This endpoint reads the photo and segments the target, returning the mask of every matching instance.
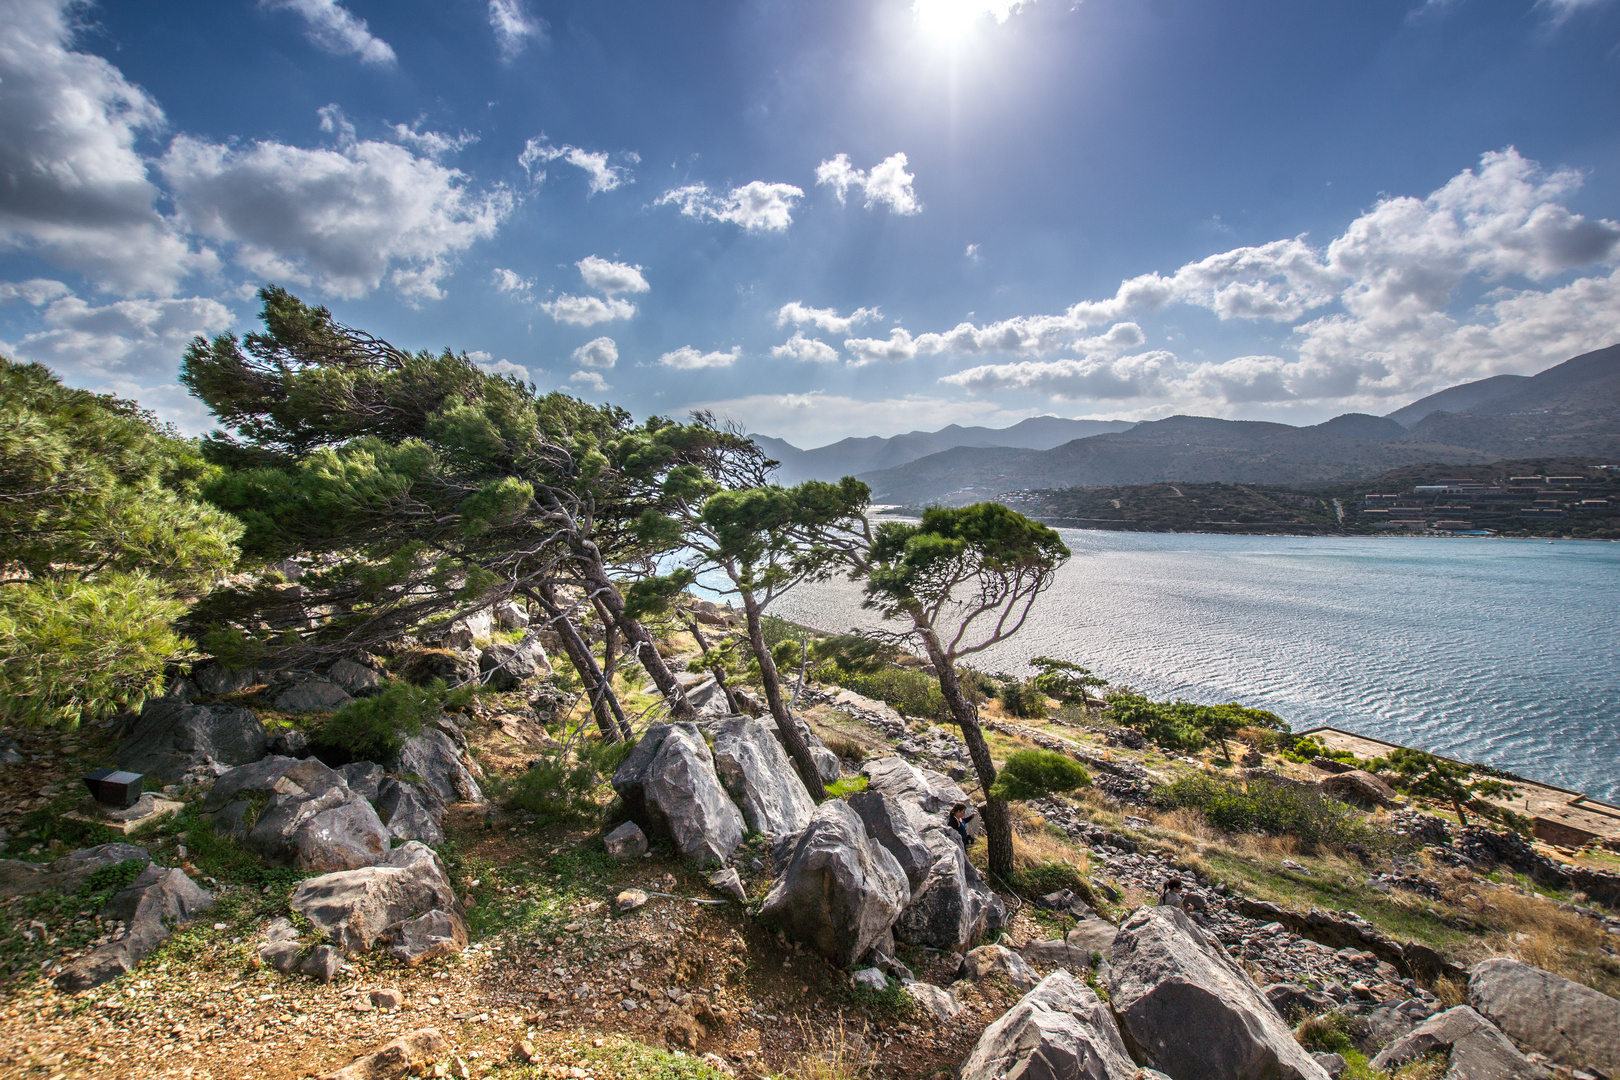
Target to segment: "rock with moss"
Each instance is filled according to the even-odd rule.
[[[378,862],[389,850],[389,833],[369,801],[349,789],[344,777],[314,758],[298,759],[276,756],[228,772],[217,780],[204,801],[204,812],[217,812],[215,830],[236,839],[268,860],[316,872],[353,869]]]
[[[1502,1032],[1468,1006],[1457,1006],[1431,1018],[1380,1052],[1371,1063],[1373,1069],[1391,1071],[1434,1054],[1447,1054],[1449,1059],[1445,1080],[1549,1080],[1551,1073],[1526,1058]]]
[[[129,887],[116,893],[100,912],[102,919],[123,922],[125,935],[68,964],[53,980],[58,990],[70,993],[92,988],[132,970],[178,927],[214,905],[214,896],[191,881],[183,871],[148,865]]]
[[[94,876],[100,871],[131,861],[151,862],[146,848],[121,842],[116,842],[73,851],[47,864],[0,858],[0,896],[24,896],[48,890],[72,893],[91,883]]]

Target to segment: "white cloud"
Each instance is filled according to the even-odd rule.
[[[1537,0],[1534,6],[1535,10],[1541,11],[1550,27],[1555,30],[1560,27],[1579,11],[1598,8],[1609,0]]]
[[[467,353],[467,357],[481,370],[491,375],[515,377],[526,383],[532,381],[529,369],[505,358],[493,360],[490,353],[480,350],[475,350]]]
[[[161,133],[166,119],[155,101],[103,58],[72,50],[81,5],[71,0],[9,0],[0,21],[0,175],[5,178],[4,198],[0,198],[0,249],[29,250],[56,265],[85,274],[103,288],[125,294],[170,295],[192,271],[210,268],[215,261],[209,252],[194,252],[174,225],[154,208],[159,193],[134,145],[141,134]]]
[[[1107,359],[1028,361],[975,367],[944,377],[939,381],[961,387],[971,393],[991,393],[1001,391],[1029,392],[1060,400],[1121,399],[1144,397],[1164,390],[1166,376],[1176,370],[1176,359],[1172,353],[1156,351],[1112,360]]]
[[[700,219],[734,223],[749,231],[784,231],[791,225],[793,204],[804,195],[801,189],[789,184],[754,181],[740,187],[734,188],[724,195],[710,191],[706,185],[698,184],[670,190],[656,200],[655,205],[676,204],[683,214]]]
[[[467,189],[465,175],[389,142],[357,141],[331,149],[305,149],[268,141],[230,147],[183,135],[172,142],[160,166],[172,189],[181,218],[193,229],[213,239],[235,245],[233,260],[262,277],[317,284],[341,297],[356,298],[378,287],[386,274],[396,290],[411,301],[443,298],[438,283],[453,257],[479,240],[492,237],[516,202],[503,186],[478,194]]]
[[[611,337],[602,336],[594,339],[574,350],[572,354],[574,360],[583,368],[611,369],[615,367],[619,355],[616,343]]]
[[[498,51],[502,59],[509,62],[521,54],[531,39],[537,42],[545,41],[545,22],[530,14],[523,0],[489,0],[488,11],[490,25],[494,33]]]
[[[847,436],[886,436],[914,430],[932,430],[953,423],[1004,427],[1049,409],[1009,409],[994,400],[983,398],[937,397],[921,395],[864,400],[847,396],[813,393],[763,394],[697,403],[689,407],[694,410],[709,410],[719,417],[735,419],[750,431],[787,439],[802,448],[832,442]]]
[[[588,151],[570,145],[554,146],[544,134],[528,139],[518,161],[535,184],[542,182],[547,175],[544,169],[536,170],[536,166],[561,159],[587,173],[589,195],[613,190],[624,184],[635,182],[626,169],[609,165],[609,153]]]
[[[610,296],[619,293],[644,293],[650,291],[650,286],[641,273],[641,266],[614,262],[592,255],[584,258],[576,264],[587,287]]]
[[[385,66],[395,64],[396,58],[393,49],[385,42],[371,34],[365,20],[357,17],[335,0],[260,0],[267,9],[293,11],[304,21],[306,37],[320,48],[336,55],[357,55],[363,62]]]
[[[1147,338],[1135,322],[1117,323],[1104,334],[1091,337],[1077,336],[1078,324],[1063,317],[1022,317],[978,327],[966,322],[945,333],[927,333],[913,337],[905,328],[894,327],[887,339],[847,339],[844,344],[856,366],[880,362],[904,362],[919,355],[964,354],[990,352],[1040,354],[1060,348],[1074,348],[1095,356],[1109,357],[1144,344]]]
[[[633,303],[615,298],[604,299],[599,297],[564,294],[553,300],[540,304],[540,308],[558,322],[582,326],[589,326],[608,321],[632,318],[638,310]]]
[[[62,282],[50,279],[38,278],[20,282],[0,281],[0,305],[20,300],[37,308],[51,301],[70,294],[72,290]]]
[[[971,262],[977,263],[983,259],[980,253],[980,244],[976,243],[968,243],[964,253],[964,258]]]
[[[771,349],[771,355],[776,358],[825,363],[837,362],[839,356],[837,350],[819,339],[807,338],[802,331],[797,331],[788,341]]]
[[[659,364],[677,370],[693,370],[731,367],[740,357],[741,347],[734,347],[728,352],[717,351],[704,353],[690,346],[684,346],[673,351],[665,353],[659,359]]]
[[[846,317],[838,315],[835,308],[812,308],[799,301],[791,301],[781,307],[777,313],[777,326],[811,324],[829,333],[846,334],[856,325],[881,318],[881,312],[875,308],[859,308]]]
[[[392,127],[396,141],[426,156],[436,159],[459,151],[479,141],[478,135],[463,132],[453,135],[439,132],[419,130],[422,121],[418,120],[410,125],[396,124]],[[354,134],[352,125],[349,129],[349,138],[353,140]]]
[[[492,275],[492,284],[500,292],[528,297],[532,289],[533,282],[522,277],[513,270],[496,267]]]
[[[569,381],[574,384],[581,385],[599,394],[612,388],[605,381],[602,375],[598,372],[581,370],[573,373],[570,377]]]
[[[182,352],[193,336],[218,334],[234,323],[233,313],[217,300],[200,297],[180,299],[130,299],[97,306],[50,283],[27,282],[19,295],[28,300],[27,286],[35,286],[31,294],[38,298],[57,294],[42,310],[43,329],[26,335],[14,345],[16,359],[37,361],[82,380],[102,382],[111,379],[172,381]]]
[[[819,165],[816,171],[817,184],[831,186],[842,204],[851,189],[859,189],[865,194],[865,205],[869,210],[879,205],[887,205],[893,213],[907,216],[919,213],[923,207],[913,191],[914,175],[906,171],[907,155],[899,152],[882,161],[868,173],[853,167],[847,154],[841,153]]]

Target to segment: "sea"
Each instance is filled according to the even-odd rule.
[[[1017,635],[971,661],[983,670],[1028,673],[1027,660],[1045,654],[1080,663],[1112,682],[1155,696],[1207,703],[1237,702],[1272,710],[1300,731],[1324,724],[1473,762],[1486,763],[1611,802],[1620,801],[1620,543],[1472,538],[1310,538],[1059,530],[1073,553]],[[774,603],[770,612],[829,632],[882,625],[879,616],[860,607],[860,586],[842,579],[793,589]]]

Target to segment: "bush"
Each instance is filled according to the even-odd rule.
[[[1030,681],[1016,681],[1008,684],[1001,690],[1001,698],[1004,709],[1012,716],[1023,718],[1035,718],[1044,719],[1048,714],[1047,694]]]
[[[1212,826],[1227,832],[1254,832],[1280,836],[1291,836],[1312,847],[1322,844],[1367,845],[1382,839],[1357,810],[1314,789],[1287,781],[1257,778],[1244,785],[1202,774],[1185,778],[1160,788],[1155,794],[1156,802],[1168,809],[1185,807],[1199,810]]]
[[[875,639],[858,635],[837,635],[811,641],[811,657],[817,665],[854,674],[869,675],[886,669],[900,653],[894,645]]]
[[[333,749],[355,761],[384,761],[398,753],[407,739],[421,732],[426,721],[442,712],[447,703],[444,683],[436,679],[423,688],[403,681],[391,681],[379,695],[347,702],[329,717],[314,739],[320,746]]]
[[[950,720],[950,713],[936,680],[924,672],[901,669],[885,669],[869,673],[859,673],[835,668],[818,670],[817,678],[847,688],[865,696],[883,701],[906,716],[943,720]]]
[[[990,796],[1003,800],[1028,800],[1071,791],[1091,784],[1090,776],[1082,766],[1062,753],[1039,749],[1019,750],[1009,756],[991,788]]]
[[[1098,906],[1090,884],[1073,864],[1054,860],[1027,867],[1014,869],[1008,882],[1020,895],[1027,897],[1039,897],[1068,888],[1091,905]]]
[[[586,744],[577,755],[570,757],[566,750],[558,751],[532,766],[512,783],[502,800],[509,808],[534,814],[542,821],[577,821],[589,818],[597,812],[596,794],[602,783],[633,750],[634,743],[622,742],[607,744],[593,741]]]
[[[1156,702],[1123,687],[1107,695],[1115,724],[1136,729],[1162,748],[1175,751],[1197,751],[1208,742],[1225,740],[1243,728],[1286,732],[1289,726],[1276,714],[1235,703],[1207,706],[1184,701]]]

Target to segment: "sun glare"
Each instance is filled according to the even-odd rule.
[[[963,42],[973,31],[978,23],[987,17],[992,18],[997,22],[1005,22],[1009,15],[1031,0],[914,0],[913,9],[920,28],[925,36],[942,45],[953,47]]]

